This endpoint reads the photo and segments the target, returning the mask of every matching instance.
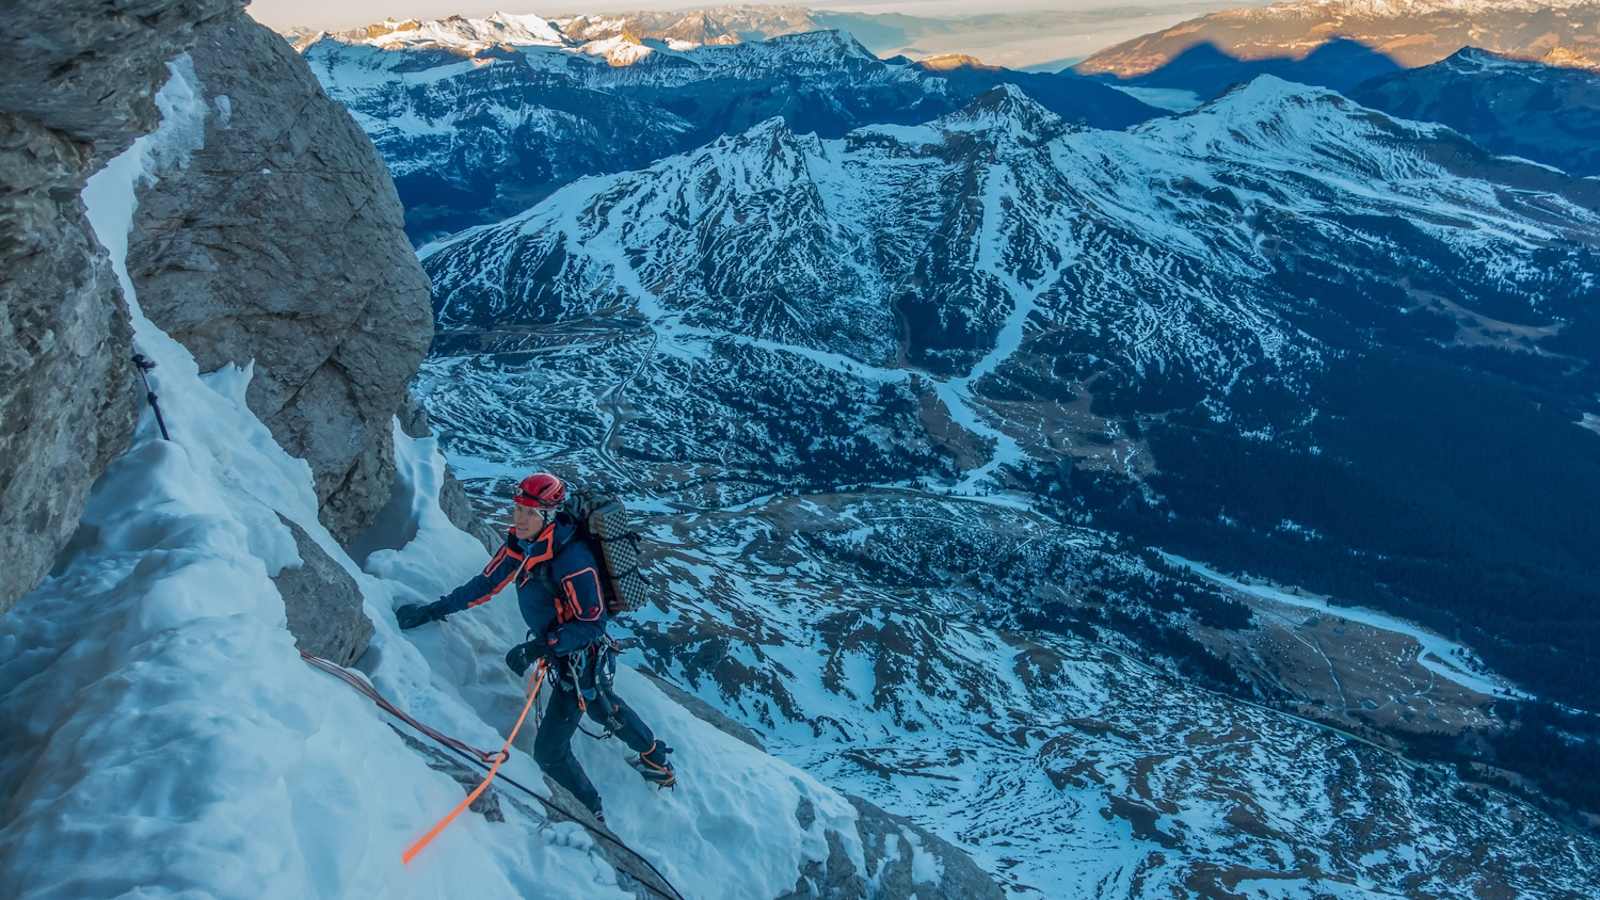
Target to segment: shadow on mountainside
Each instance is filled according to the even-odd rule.
[[[1267,74],[1291,81],[1344,91],[1370,79],[1402,71],[1405,67],[1389,56],[1352,39],[1337,37],[1320,45],[1303,57],[1273,57],[1261,59],[1246,59],[1232,55],[1209,41],[1194,44],[1164,65],[1147,73],[1126,79],[1108,74],[1083,75],[1108,84],[1188,90],[1205,99],[1215,97],[1233,85]]]

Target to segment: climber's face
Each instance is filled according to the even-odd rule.
[[[516,535],[520,539],[531,539],[541,531],[546,523],[548,511],[542,508],[513,503],[513,524]]]

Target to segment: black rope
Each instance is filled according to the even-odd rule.
[[[544,806],[547,811],[557,813],[578,824],[593,835],[609,842],[648,868],[671,893],[666,893],[642,881],[639,883],[653,893],[669,900],[686,900],[652,862],[610,833],[593,828],[573,813],[551,800],[541,796],[506,774],[498,774],[498,780],[511,785]],[[490,766],[477,756],[452,743],[430,729],[418,727],[418,723],[381,698],[377,702],[379,708],[416,729],[421,734],[468,763],[487,773]],[[302,652],[303,657],[316,668],[323,668],[321,659]],[[363,691],[370,699],[378,696],[375,691]],[[338,674],[326,669],[331,674]]]
[[[597,830],[583,821],[576,815],[550,799],[540,795],[509,776],[500,773],[497,780],[511,785],[541,804],[549,811],[559,814],[581,826],[592,834],[609,842],[647,867],[671,893],[666,893],[641,881],[641,885],[659,896],[667,897],[671,900],[686,900],[683,896],[659,870],[645,857],[608,832]],[[455,747],[436,741],[440,745],[465,761],[486,772],[488,767],[475,757]]]

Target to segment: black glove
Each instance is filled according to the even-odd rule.
[[[507,666],[519,677],[524,676],[529,667],[545,655],[544,650],[539,641],[530,641],[513,646],[507,653],[505,659]]]
[[[438,608],[438,604],[432,604],[407,604],[400,607],[395,610],[397,621],[401,630],[407,630],[446,617]]]

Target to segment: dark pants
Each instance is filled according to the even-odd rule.
[[[570,792],[592,812],[602,809],[599,794],[579,764],[571,748],[571,740],[586,711],[589,720],[619,737],[630,749],[640,753],[650,750],[654,743],[653,733],[615,693],[604,679],[594,679],[592,675],[584,681],[584,707],[580,707],[578,695],[570,684],[557,679],[552,681],[553,692],[535,737],[534,756],[544,773]]]

